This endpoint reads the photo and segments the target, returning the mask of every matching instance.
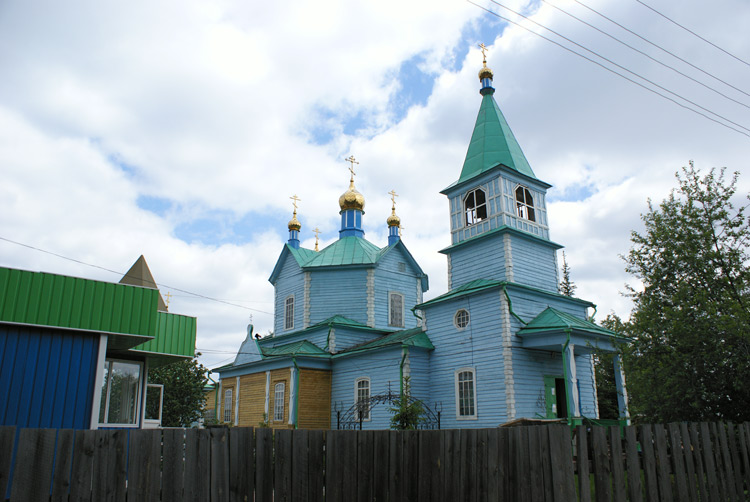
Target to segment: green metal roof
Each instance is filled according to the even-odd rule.
[[[531,239],[535,241],[556,249],[562,249],[564,246],[542,237],[507,225],[503,225],[499,227],[479,234],[451,245],[438,251],[440,253],[447,254],[452,251],[469,243],[477,241],[500,233],[511,232],[523,237]]]
[[[261,348],[264,357],[294,356],[330,357],[330,354],[307,340],[303,340],[276,347]]]
[[[472,178],[500,164],[504,165],[522,174],[532,178],[536,178],[509,126],[491,93],[483,96],[482,101],[460,177],[456,183],[460,183]]]
[[[303,265],[313,257],[318,254],[316,251],[304,248],[295,248],[291,246],[287,243],[286,245],[290,252],[297,262],[300,267],[305,266]]]
[[[557,310],[551,307],[548,307],[518,331],[521,334],[526,334],[569,330],[569,329],[610,336],[618,336],[613,332],[586,320],[581,319],[568,313]]]
[[[392,333],[371,341],[347,349],[336,354],[336,356],[372,350],[395,345],[402,346],[411,346],[424,348],[432,351],[434,347],[426,333],[422,331],[421,327],[417,327]]]
[[[365,331],[383,332],[382,329],[370,327],[360,322],[338,315],[329,318],[301,330],[273,336],[268,336],[260,339],[257,341],[261,344],[272,342],[281,338],[292,337],[296,337],[302,334],[306,333],[330,326],[334,326],[345,327]]]
[[[195,352],[195,348],[197,325],[196,318],[187,316],[163,312],[157,312],[157,325],[155,338],[134,348],[133,350],[181,356],[193,357]]]
[[[472,294],[491,288],[501,287],[504,283],[503,281],[480,279],[476,279],[467,283],[444,294],[416,306],[415,308],[419,308],[438,303],[455,298]]]
[[[368,265],[377,263],[380,257],[381,249],[363,238],[351,236],[341,238],[317,253],[303,265],[304,268],[313,267],[321,267],[347,265]]]
[[[46,273],[26,271],[0,267],[0,321],[95,331],[105,333],[115,333],[148,336],[155,336],[157,323],[157,307],[159,294],[157,290]]]

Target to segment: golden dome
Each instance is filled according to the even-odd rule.
[[[478,74],[480,81],[485,78],[493,79],[494,74],[492,70],[486,66],[486,61],[482,69],[481,68]]]
[[[288,225],[288,229],[291,231],[296,230],[294,231],[299,231],[301,228],[301,224],[299,220],[297,219],[296,210],[293,213],[293,218],[289,221]]]
[[[396,215],[395,210],[395,204],[392,208],[392,213],[387,219],[387,223],[389,227],[396,226],[400,226],[400,218]]]
[[[353,179],[351,179],[349,189],[339,197],[339,204],[342,211],[350,209],[356,209],[362,211],[364,210],[365,200],[363,195],[355,189]]]

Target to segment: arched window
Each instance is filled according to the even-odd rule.
[[[225,390],[224,399],[224,422],[231,422],[232,420],[233,388],[229,388]]]
[[[274,410],[273,421],[284,421],[285,395],[285,382],[280,382],[275,384],[274,389]]]
[[[284,330],[294,329],[294,295],[291,295],[285,299]]]
[[[472,225],[487,218],[487,209],[485,192],[482,189],[478,188],[468,192],[464,200],[466,225]]]
[[[395,292],[389,292],[389,326],[404,327],[404,302],[402,294]]]
[[[358,406],[361,406],[362,420],[369,420],[370,418],[369,402],[370,396],[370,379],[367,377],[357,378],[355,382],[355,401]]]
[[[529,190],[522,186],[517,186],[515,194],[517,212],[518,216],[533,222],[535,221],[534,205],[532,196]]]
[[[455,375],[456,415],[458,419],[477,419],[477,409],[475,385],[475,372],[474,368],[469,367],[456,370]]]

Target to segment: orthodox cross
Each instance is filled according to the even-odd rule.
[[[168,307],[172,296],[170,292],[167,292],[166,296],[165,294],[166,302],[166,307]]]
[[[292,200],[293,200],[293,203],[295,214],[298,207],[297,204],[297,202],[301,201],[301,200],[296,194],[289,198]]]
[[[398,195],[395,191],[396,190],[392,190],[387,194],[391,195],[393,205],[395,208],[395,197],[399,196]]]
[[[403,230],[407,227],[399,226],[398,230],[399,232],[399,237],[401,237],[403,232]]]
[[[484,43],[479,43],[481,44],[478,44],[483,55],[483,63],[485,67],[486,65],[486,53],[488,50]]]
[[[318,245],[319,241],[319,236],[320,230],[316,227],[314,230],[315,235],[316,239],[315,246],[315,251],[319,251]]]
[[[359,164],[359,163],[352,154],[350,157],[344,160],[349,161],[351,165],[349,169],[351,173],[351,177],[352,181],[356,173],[354,171],[354,164]]]

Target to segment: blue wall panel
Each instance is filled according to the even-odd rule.
[[[0,425],[11,425],[35,428],[66,428],[89,429],[93,394],[96,388],[95,381],[99,342],[99,336],[87,333],[40,328],[3,325],[0,329],[0,397]]]

